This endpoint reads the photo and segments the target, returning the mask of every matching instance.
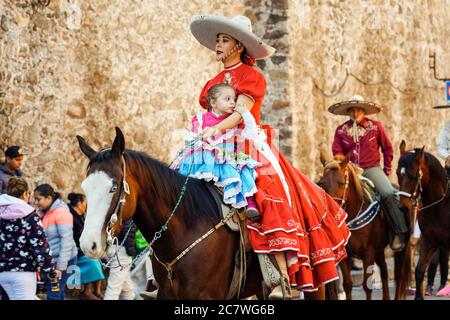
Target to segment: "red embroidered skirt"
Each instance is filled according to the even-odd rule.
[[[255,198],[262,217],[259,223],[248,222],[249,236],[252,247],[256,253],[266,253],[285,252],[291,284],[305,291],[311,291],[316,290],[318,286],[337,279],[338,275],[336,265],[347,256],[345,247],[351,234],[345,222],[347,214],[328,194],[291,165],[287,159],[277,150],[272,145],[272,150],[278,159],[288,185],[290,194],[292,207],[290,206],[285,194],[283,186],[277,174],[272,170],[272,174],[267,174],[267,166],[272,166],[268,161],[264,161],[264,166],[257,169],[258,175],[256,181],[257,191]],[[254,155],[255,159],[261,160],[262,154]]]

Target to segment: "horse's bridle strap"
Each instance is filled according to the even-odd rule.
[[[110,233],[111,233],[111,229],[114,224],[116,223],[120,215],[120,222],[122,225],[122,218],[120,214],[122,208],[126,201],[125,199],[126,195],[124,194],[130,194],[130,191],[129,186],[126,180],[126,164],[123,154],[121,157],[122,161],[123,171],[122,186],[117,204],[116,203],[115,209],[107,225],[106,231],[108,236],[112,237]]]
[[[193,248],[202,241],[214,232],[224,226],[226,223],[236,212],[232,214],[232,208],[228,213],[225,218],[224,218],[212,228],[203,235],[203,236],[196,240],[189,246],[184,250],[174,259],[171,262],[167,263],[162,262],[156,255],[154,248],[153,251],[153,255],[158,262],[165,268],[168,274],[167,276],[172,286],[173,286],[172,277],[173,270],[173,266],[185,255]]]

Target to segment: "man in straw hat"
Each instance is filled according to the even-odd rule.
[[[361,96],[357,95],[349,100],[335,104],[329,107],[328,111],[333,114],[337,115],[350,116],[350,119],[337,127],[332,146],[333,155],[338,158],[348,156],[350,161],[364,169],[363,175],[372,181],[382,198],[382,203],[388,216],[391,228],[394,234],[391,238],[390,246],[395,251],[402,250],[405,244],[405,237],[408,230],[405,217],[403,213],[399,208],[396,200],[394,196],[395,191],[388,178],[391,172],[391,164],[393,157],[393,147],[385,129],[380,122],[366,118],[366,115],[375,114],[382,110],[382,106],[378,104],[366,101]],[[382,169],[380,165],[380,153],[379,148],[383,152],[384,168]]]

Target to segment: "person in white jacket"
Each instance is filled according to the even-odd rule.
[[[447,121],[441,131],[439,137],[438,149],[438,153],[439,157],[445,161],[445,164],[447,180],[450,180],[450,121]]]

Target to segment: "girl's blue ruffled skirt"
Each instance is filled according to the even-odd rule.
[[[257,174],[255,169],[259,164],[251,159],[246,160],[244,166],[242,160],[240,163],[226,162],[218,162],[214,153],[207,150],[201,150],[193,153],[183,158],[178,167],[178,172],[183,175],[188,176],[207,181],[213,181],[217,187],[223,188],[224,193],[223,200],[225,204],[228,204],[235,208],[241,208],[247,206],[246,198],[255,194],[257,190],[255,182]]]

